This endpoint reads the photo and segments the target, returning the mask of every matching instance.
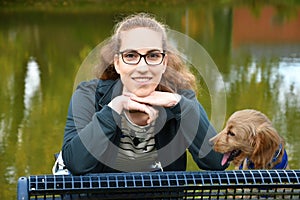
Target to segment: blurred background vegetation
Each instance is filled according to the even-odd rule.
[[[221,102],[226,108],[226,118],[234,111],[245,108],[252,108],[260,110],[269,116],[277,130],[286,140],[290,163],[290,167],[300,169],[300,148],[298,144],[300,124],[300,13],[300,1],[292,0],[186,0],[109,0],[69,1],[49,0],[45,1],[23,0],[0,0],[0,139],[0,199],[16,199],[16,184],[19,177],[34,174],[49,174],[54,161],[53,154],[59,151],[62,143],[65,121],[70,97],[73,91],[74,80],[81,64],[94,47],[111,35],[114,24],[126,15],[139,12],[148,12],[154,14],[172,29],[186,34],[204,47],[218,67],[226,87],[226,102]],[[199,91],[198,98],[205,108],[211,118],[211,97],[204,79],[195,69]],[[187,170],[199,170],[190,158]],[[209,77],[213,83],[216,77]],[[218,132],[222,127],[216,126]]]

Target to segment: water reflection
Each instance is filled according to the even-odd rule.
[[[299,80],[300,74],[300,62],[290,62],[291,58],[283,58],[281,62],[279,64],[279,68],[278,70],[279,74],[282,78],[282,82],[280,86],[279,87],[279,101],[284,105],[286,101],[296,100],[297,104],[298,105],[295,105],[300,107],[300,78]],[[295,97],[292,100],[291,97]]]
[[[35,105],[39,105],[41,101],[41,95],[40,86],[41,80],[40,75],[40,71],[39,67],[37,63],[33,57],[30,57],[29,61],[28,61],[26,69],[26,73],[24,81],[24,101],[23,99],[24,105],[24,110],[23,119],[19,125],[18,132],[18,142],[19,146],[22,142],[23,138],[23,130],[26,126],[26,123],[29,117],[30,113],[33,108],[33,104]],[[37,98],[36,102],[33,98]]]
[[[26,74],[25,79],[24,101],[24,105],[25,109],[24,108],[25,115],[24,113],[25,118],[29,114],[32,104],[33,99],[37,94],[40,98],[41,97],[40,90],[40,84],[41,80],[40,75],[40,71],[39,67],[37,63],[34,59],[35,58],[31,57],[27,64]]]
[[[38,11],[26,12],[19,11],[13,12],[0,12],[0,64],[1,68],[0,91],[0,173],[4,175],[0,179],[0,199],[14,199],[17,178],[24,175],[51,173],[51,168],[54,161],[53,154],[57,152],[61,146],[68,105],[77,71],[83,60],[94,47],[110,35],[115,19],[125,10],[90,11],[77,9],[73,12]],[[210,55],[220,71],[225,82],[227,103],[223,102],[227,117],[236,110],[244,108],[255,108],[269,115],[278,131],[286,138],[291,168],[300,168],[300,147],[298,143],[300,136],[298,132],[300,128],[300,37],[300,9],[295,6],[267,6],[258,4],[245,6],[235,6],[231,5],[215,6],[213,2],[206,6],[196,3],[192,6],[184,6],[168,9],[164,6],[163,13],[161,7],[147,9],[166,21],[170,28],[188,35],[202,45]],[[200,90],[199,99],[210,115],[211,95],[204,90]],[[198,79],[199,88],[205,87],[205,83]],[[195,166],[189,165],[189,170],[198,170]],[[216,83],[215,78],[210,76],[212,83]],[[220,85],[215,84],[216,91]]]

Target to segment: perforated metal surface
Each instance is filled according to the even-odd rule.
[[[211,171],[189,172],[154,172],[132,173],[120,173],[94,174],[82,176],[64,176],[44,175],[25,177],[19,179],[18,193],[18,199],[22,199],[19,195],[23,193],[24,199],[235,199],[300,199],[300,170],[256,170],[246,171],[238,170],[236,171]]]

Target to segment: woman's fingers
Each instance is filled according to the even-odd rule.
[[[155,121],[158,116],[159,112],[159,111],[151,106],[146,105],[146,106],[149,111],[148,113],[146,112],[149,116],[149,120],[148,118],[147,122],[149,125],[151,122]]]
[[[135,97],[137,96],[132,93],[128,92],[125,92],[121,95],[128,97]]]
[[[137,102],[136,101],[128,100],[127,104],[125,108],[127,110],[133,110],[143,112],[147,114],[148,116],[147,124],[148,124],[154,121],[158,116],[159,111],[152,106]]]
[[[166,92],[153,91],[149,96],[143,97],[138,97],[134,95],[130,96],[130,99],[134,101],[155,106],[171,107],[174,106],[180,101],[181,97],[179,94]]]
[[[179,101],[181,97],[180,95],[172,93],[164,92],[154,92],[149,95],[150,96],[144,97],[138,97],[135,95],[131,93],[124,93],[124,94],[113,99],[109,104],[109,106],[120,114],[122,110],[135,111],[143,112],[147,114],[148,118],[147,122],[148,124],[152,122],[157,119],[159,112],[155,107],[156,106],[169,107],[176,105]]]

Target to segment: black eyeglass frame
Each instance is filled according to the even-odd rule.
[[[144,55],[139,53],[135,51],[133,52],[139,55],[139,60],[135,63],[129,63],[125,61],[123,57],[123,53],[128,52],[128,53],[131,51],[122,51],[117,54],[120,54],[122,59],[125,64],[132,65],[136,65],[140,62],[143,57],[145,62],[145,63],[150,66],[155,66],[160,65],[163,61],[165,57],[166,53],[165,52],[161,52],[157,53],[162,55],[162,58],[160,62],[156,64],[151,64],[147,62],[146,56],[150,54],[151,52],[151,51],[145,54]]]

